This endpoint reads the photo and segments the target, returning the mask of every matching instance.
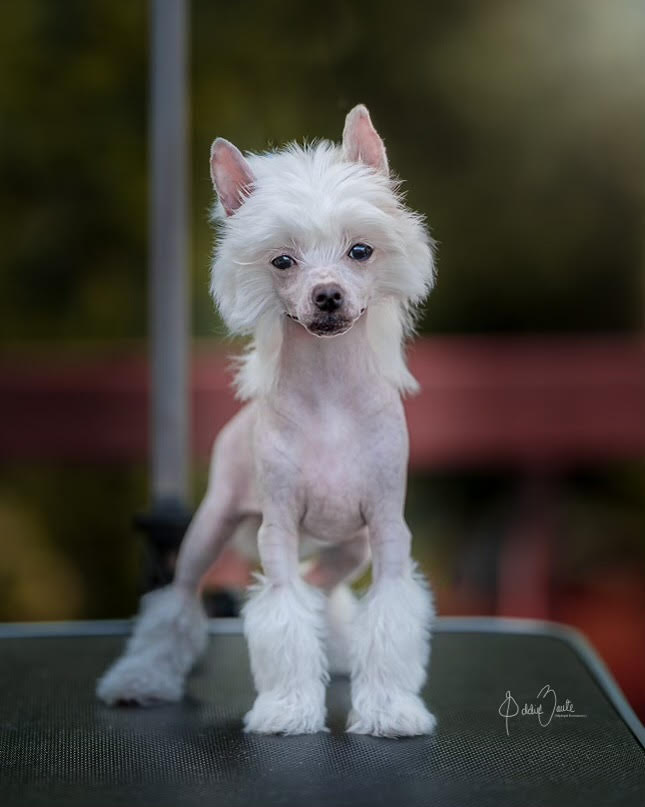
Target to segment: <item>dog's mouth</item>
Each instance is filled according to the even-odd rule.
[[[289,319],[302,325],[305,330],[313,335],[321,337],[333,337],[347,332],[359,318],[360,319],[367,310],[364,306],[360,311],[358,317],[352,319],[333,313],[324,314],[314,319],[307,323],[299,319],[295,314],[285,311],[285,314]]]
[[[349,330],[353,324],[354,321],[345,317],[332,314],[327,314],[313,320],[305,325],[306,329],[314,335],[324,337],[330,337],[339,335]]]

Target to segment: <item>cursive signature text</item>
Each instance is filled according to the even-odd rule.
[[[541,728],[547,727],[552,721],[554,717],[586,717],[586,715],[575,712],[573,701],[568,698],[562,702],[558,702],[556,692],[549,684],[545,684],[537,694],[535,702],[525,702],[521,708],[509,689],[506,691],[504,699],[498,709],[498,714],[504,719],[506,734],[510,736],[509,724],[512,719],[519,717],[535,716]]]

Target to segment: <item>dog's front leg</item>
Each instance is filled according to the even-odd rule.
[[[322,593],[305,583],[299,576],[297,525],[280,520],[276,521],[266,514],[257,539],[265,577],[259,579],[244,610],[244,628],[248,643],[252,670],[258,695],[252,709],[245,717],[245,729],[250,732],[290,734],[314,733],[325,729],[325,686],[328,679],[327,664],[324,646],[325,616],[325,599]]]
[[[369,522],[369,529],[373,560],[373,584],[361,603],[354,626],[352,677],[352,709],[348,721],[348,732],[390,737],[411,736],[432,733],[436,722],[418,694],[425,680],[429,653],[429,634],[433,613],[432,599],[427,584],[415,570],[410,557],[410,533],[402,517],[391,518],[381,517]]]

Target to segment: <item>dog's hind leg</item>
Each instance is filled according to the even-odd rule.
[[[324,589],[328,594],[326,606],[326,614],[327,628],[326,641],[329,672],[333,675],[349,675],[351,668],[351,645],[353,625],[358,606],[358,602],[349,584],[361,575],[368,565],[370,557],[367,528],[363,528],[349,541],[323,549],[304,576],[306,581]]]
[[[192,522],[182,544],[177,563],[174,582],[165,588],[146,594],[142,599],[140,613],[123,656],[112,665],[98,682],[97,695],[108,704],[127,703],[144,705],[181,700],[186,676],[205,648],[207,639],[207,620],[199,596],[199,582],[239,523],[241,488],[247,478],[240,457],[244,454],[235,438],[237,430],[233,422],[217,442],[213,452],[209,489]]]
[[[185,538],[177,568],[175,581],[167,587],[148,593],[142,598],[140,613],[124,654],[104,675],[98,682],[97,695],[108,704],[131,703],[150,705],[158,702],[179,701],[183,695],[185,677],[205,648],[207,637],[207,620],[198,593],[199,580],[217,554],[219,548],[229,536],[232,528],[229,515],[221,502],[208,496],[199,508]]]

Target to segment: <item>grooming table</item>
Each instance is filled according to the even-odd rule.
[[[424,694],[440,723],[433,737],[392,740],[344,734],[343,727],[349,703],[349,684],[344,679],[331,682],[328,699],[330,733],[296,737],[244,735],[240,719],[253,702],[253,689],[239,620],[213,620],[208,654],[191,676],[184,702],[150,709],[108,708],[94,698],[95,679],[120,652],[130,623],[116,622],[0,626],[0,804],[4,807],[119,807],[174,807],[216,805],[227,807],[335,807],[431,805],[437,807],[564,805],[623,805],[645,805],[644,730],[598,658],[579,635],[567,629],[543,623],[487,619],[442,619],[435,630],[430,679]],[[525,703],[528,711],[543,705],[543,715],[521,714]],[[555,699],[562,710],[549,718]]]

